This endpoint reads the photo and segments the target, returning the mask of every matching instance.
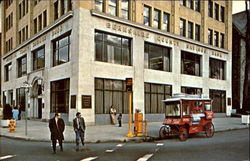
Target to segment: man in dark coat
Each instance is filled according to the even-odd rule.
[[[51,119],[50,118],[49,124],[49,128],[51,133],[51,137],[53,149],[53,152],[55,155],[56,151],[56,143],[57,139],[59,141],[60,149],[62,152],[63,150],[62,141],[64,140],[64,136],[63,134],[65,127],[65,125],[63,119],[61,117],[60,113],[56,113],[55,115],[56,116]]]
[[[84,139],[85,127],[86,129],[85,124],[85,122],[83,117],[81,117],[81,113],[79,112],[76,113],[76,117],[77,118],[73,119],[73,127],[76,134],[76,151],[79,151],[79,144],[80,138],[83,146],[84,146]]]

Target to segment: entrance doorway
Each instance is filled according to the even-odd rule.
[[[38,119],[41,119],[42,117],[42,105],[43,107],[42,102],[42,98],[38,98],[38,105],[37,103],[38,109]]]

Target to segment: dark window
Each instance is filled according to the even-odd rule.
[[[200,0],[196,0],[194,1],[195,7],[195,11],[201,12],[200,11]]]
[[[195,27],[195,39],[196,41],[200,41],[200,25],[196,24]]]
[[[199,55],[190,53],[183,51],[181,51],[181,73],[184,74],[192,75],[197,76],[201,76],[201,64],[200,66],[201,56]]]
[[[218,90],[211,90],[210,88],[209,93],[210,97],[213,101],[212,102],[212,111],[216,113],[225,113],[226,111],[226,91]]]
[[[145,68],[150,69],[165,71],[169,72],[171,71],[170,64],[170,53],[171,49],[169,48],[156,45],[147,43],[145,43],[144,50],[144,63]]]
[[[209,17],[213,17],[213,2],[210,0],[208,2],[208,15]]]
[[[23,18],[22,17],[22,13],[21,2],[19,5],[19,19]]]
[[[154,9],[154,16],[153,27],[160,29],[160,10],[156,9]]]
[[[213,45],[213,37],[212,34],[213,36],[213,31],[210,29],[208,29],[208,44]]]
[[[128,19],[129,19],[129,0],[122,0],[121,3],[121,14],[123,18]]]
[[[198,88],[188,87],[181,87],[181,93],[192,94],[193,94],[197,95],[202,94],[202,88]]]
[[[116,107],[117,113],[128,113],[128,95],[126,91],[126,82],[122,80],[118,80],[104,79],[96,78],[95,81],[95,113],[98,114],[109,114],[110,108],[112,105]]]
[[[131,65],[131,43],[130,39],[118,36],[112,35],[109,34],[96,31],[95,34],[95,60],[100,61],[118,64],[127,65]]]
[[[103,12],[104,3],[103,0],[95,0],[95,9],[98,11]]]
[[[163,100],[167,98],[171,98],[170,97],[172,94],[172,86],[170,85],[156,84],[148,83],[144,83],[144,92],[145,90],[144,100],[145,112],[146,114],[155,113],[160,113],[160,114],[164,113],[165,109],[164,107],[164,103],[162,103],[162,99]]]
[[[25,88],[17,88],[16,91],[16,105],[20,105],[21,110],[24,111],[25,111],[25,105],[26,107],[25,101],[26,103],[25,96]]]
[[[220,19],[223,23],[225,18],[225,16],[224,18],[225,14],[225,10],[224,7],[221,6],[220,11]]]
[[[72,10],[72,4],[73,6],[72,2],[73,4],[72,0],[68,0],[68,9],[69,11]]]
[[[165,31],[169,32],[170,30],[170,14],[169,14],[165,12],[163,14],[163,24],[162,29]]]
[[[193,23],[192,22],[188,22],[188,38],[193,39]]]
[[[223,48],[224,48],[224,34],[222,32],[220,35],[220,47]]]
[[[214,18],[217,20],[219,20],[219,5],[215,3],[214,10]]]
[[[219,33],[216,31],[214,31],[214,45],[217,47],[219,47]]]
[[[27,74],[27,59],[26,55],[22,57],[17,60],[18,68],[18,77],[21,77]]]
[[[186,0],[180,0],[180,4],[184,6],[186,6]]]
[[[45,65],[45,47],[43,47],[38,49],[34,51],[33,52],[33,70],[36,70],[44,67]]]
[[[34,34],[38,33],[37,32],[37,19],[38,18],[34,19]]]
[[[10,73],[11,67],[11,63],[10,63],[4,66],[4,73],[5,71],[4,75],[4,79],[5,81],[9,81],[10,79]]]
[[[42,30],[42,15],[41,13],[38,17],[38,31]]]
[[[225,61],[215,59],[211,58],[209,60],[209,64],[210,74],[209,72],[210,78],[211,78],[223,80],[225,80]]]
[[[69,105],[69,93],[70,79],[62,79],[64,80],[60,80],[51,82],[51,113],[68,113]]]
[[[46,27],[47,25],[47,11],[46,9],[43,13],[43,27]]]
[[[187,6],[188,8],[193,9],[194,8],[193,5],[193,0],[187,0]]]
[[[186,35],[186,20],[182,19],[180,19],[180,35],[185,37]]]
[[[58,19],[58,2],[57,0],[54,4],[54,20]]]
[[[70,44],[70,35],[68,35],[66,36],[61,38],[54,41],[53,42],[53,66],[59,65],[64,63],[69,62],[69,58]]]
[[[108,1],[109,9],[109,13],[114,16],[117,16],[117,5],[118,1],[116,0],[110,0]]]
[[[65,9],[66,5],[65,3],[67,2],[65,0],[61,0],[61,4],[60,2],[61,6],[60,5],[61,9],[61,12],[60,10],[61,15],[64,15],[66,12],[66,7]]]
[[[150,11],[151,7],[147,6],[144,6],[144,10],[143,14],[144,18],[144,25],[148,26],[152,25],[150,23]]]
[[[25,29],[25,40],[29,39],[28,38],[28,26],[26,26]]]

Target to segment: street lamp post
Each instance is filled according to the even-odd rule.
[[[132,126],[131,128],[132,124],[132,95],[133,87],[132,89],[133,85],[133,79],[131,78],[126,78],[126,88],[129,95],[129,117],[128,132],[127,137],[132,137],[134,136],[132,130]]]

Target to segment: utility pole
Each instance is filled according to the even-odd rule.
[[[245,111],[250,110],[250,101],[248,99],[250,98],[248,98],[250,94],[249,87],[249,79],[248,75],[250,66],[249,67],[250,61],[250,19],[249,12],[250,4],[250,0],[245,0],[246,12],[247,19],[246,28],[246,37],[245,35],[246,46],[245,61],[246,59],[245,68],[245,76],[244,80],[243,95],[243,111]]]

